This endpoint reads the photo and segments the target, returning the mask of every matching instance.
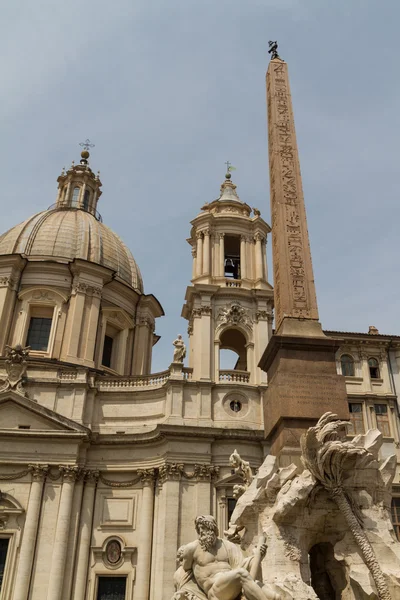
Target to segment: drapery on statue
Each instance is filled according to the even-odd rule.
[[[209,515],[200,515],[195,520],[195,527],[198,535],[198,539],[178,549],[178,559],[180,565],[174,576],[174,580],[177,590],[171,600],[237,600],[242,593],[246,600],[281,600],[279,596],[268,586],[256,581],[259,574],[261,562],[265,555],[267,548],[264,537],[252,557],[245,558],[238,546],[226,540],[219,538],[218,528],[214,517]]]
[[[362,513],[350,494],[343,485],[345,473],[356,468],[361,469],[365,468],[376,458],[366,449],[355,445],[354,441],[346,441],[346,429],[347,421],[343,421],[335,414],[327,412],[319,420],[316,426],[309,428],[301,438],[302,461],[318,483],[327,491],[343,515],[350,530],[359,548],[365,563],[370,571],[377,589],[379,600],[391,600],[391,595],[384,576],[373,549],[364,530]]]
[[[27,358],[29,353],[30,347],[23,347],[19,344],[14,347],[6,345],[6,355],[5,366],[7,374],[6,378],[0,386],[0,393],[11,389],[24,396],[27,396],[23,386],[27,365]]]
[[[174,340],[173,344],[175,348],[174,350],[173,361],[174,362],[178,363],[182,363],[184,359],[186,356],[186,347],[181,335],[179,333],[176,340]]]

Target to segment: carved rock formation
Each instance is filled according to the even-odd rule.
[[[303,461],[306,468],[301,474],[295,465],[278,469],[276,457],[268,456],[249,487],[238,500],[227,535],[231,540],[240,539],[241,547],[251,553],[261,531],[266,535],[268,548],[266,557],[262,564],[264,583],[271,584],[284,600],[312,600],[317,599],[370,600],[385,599],[400,600],[400,544],[396,539],[390,518],[391,488],[396,462],[394,456],[379,462],[378,455],[382,442],[382,434],[376,430],[357,436],[351,442],[343,439],[345,423],[330,413],[326,413],[315,427],[309,429],[302,442]]]

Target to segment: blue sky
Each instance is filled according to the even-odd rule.
[[[242,200],[260,209],[265,219],[270,222],[265,87],[269,39],[278,39],[281,57],[288,62],[321,322],[325,329],[365,331],[373,324],[383,333],[400,334],[396,299],[400,293],[398,249],[400,206],[399,161],[400,97],[398,24],[400,20],[400,5],[397,1],[345,0],[196,0],[92,0],[57,3],[48,0],[22,1],[3,4],[0,43],[3,66],[0,104],[1,126],[0,156],[2,167],[2,231],[55,202],[56,180],[62,167],[79,158],[79,142],[89,137],[96,145],[91,154],[91,168],[102,171],[103,193],[98,207],[105,222],[125,240],[142,270],[146,292],[156,294],[167,315],[158,321],[157,332],[163,337],[154,349],[153,370],[166,369],[172,358],[172,342],[178,332],[186,335],[186,323],[179,315],[191,274],[191,253],[187,242],[190,224],[204,202],[217,198],[225,170],[224,162],[229,159],[237,168],[233,176]]]

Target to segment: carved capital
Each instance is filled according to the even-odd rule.
[[[196,238],[197,240],[202,238],[203,236],[203,232],[201,231],[196,231]]]
[[[225,237],[225,233],[220,233],[218,234],[220,239],[223,239]]]
[[[11,276],[2,276],[4,277],[0,277],[0,288],[6,287],[13,291],[17,291],[18,285],[18,281]]]
[[[155,480],[156,474],[156,470],[153,468],[149,469],[138,469],[137,473],[138,473],[140,480],[141,481],[143,485],[151,485],[154,480]]]
[[[98,297],[100,298],[102,294],[102,288],[98,286],[95,286],[87,284],[83,282],[75,282],[72,289],[72,295],[76,295],[78,293],[86,294],[86,295]]]
[[[269,313],[267,312],[269,311],[262,310],[258,310],[256,313],[256,322],[260,321],[264,321],[268,320]]]
[[[210,236],[211,232],[209,228],[207,228],[203,230],[203,235],[206,236]]]
[[[28,467],[31,473],[33,482],[34,481],[43,481],[46,477],[47,475],[49,470],[49,466],[46,464],[29,464]]]
[[[153,333],[155,330],[155,323],[153,318],[152,318],[148,315],[143,315],[145,316],[140,316],[136,318],[136,325],[140,326],[144,326],[148,327]]]
[[[86,484],[91,484],[96,485],[98,481],[99,477],[100,474],[98,470],[85,469],[83,472],[83,477]]]
[[[180,480],[182,475],[184,471],[184,463],[168,463],[163,465],[159,469],[159,485],[161,486],[168,480]]]
[[[254,236],[254,241],[257,242],[263,242],[265,238],[264,237],[261,233],[257,232]]]
[[[59,465],[59,470],[63,478],[64,483],[65,482],[75,482],[79,476],[81,471],[81,469],[77,466]]]
[[[219,467],[214,465],[206,464],[195,464],[194,466],[193,477],[199,480],[212,480],[218,477],[219,473]]]

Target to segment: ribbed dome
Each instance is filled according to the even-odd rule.
[[[27,257],[60,258],[71,260],[80,259],[89,261],[111,269],[125,282],[143,293],[143,284],[140,271],[131,253],[119,237],[109,228],[98,220],[90,213],[82,210],[69,207],[52,209],[38,213],[0,236],[0,255],[9,254],[20,254]]]

